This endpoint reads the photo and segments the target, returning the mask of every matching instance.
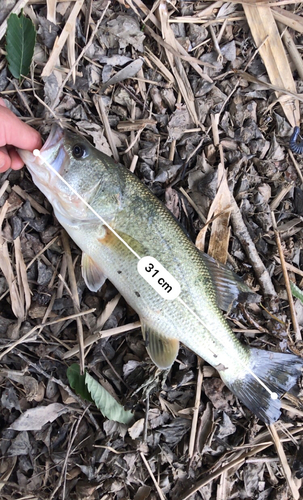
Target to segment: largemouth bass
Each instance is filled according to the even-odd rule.
[[[210,260],[195,247],[167,209],[138,178],[121,165],[97,150],[83,137],[64,130],[55,124],[38,158],[30,152],[22,150],[18,151],[31,173],[34,182],[52,204],[56,217],[82,251],[82,273],[89,290],[97,291],[107,278],[111,281],[132,307],[139,315],[148,353],[156,365],[161,368],[169,368],[177,357],[180,341],[217,369],[223,381],[238,398],[254,413],[266,423],[272,423],[280,417],[280,397],[295,384],[302,367],[302,359],[292,354],[279,353],[252,348],[239,342],[218,307],[229,301],[237,288],[231,273]],[[181,290],[180,297],[172,301],[163,299],[137,270],[138,259],[147,256],[154,258],[178,281]],[[82,200],[53,172],[49,165],[81,196]],[[169,281],[163,280],[163,286],[169,287]],[[84,201],[92,207],[94,214],[87,206]],[[149,270],[157,271],[156,267]]]

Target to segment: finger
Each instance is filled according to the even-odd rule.
[[[0,147],[0,173],[2,173],[9,169],[11,166],[11,160],[6,148],[4,147]]]
[[[7,144],[13,145],[22,149],[30,150],[31,151],[36,148],[39,149],[42,147],[42,143],[40,135],[37,131],[28,125],[24,123],[11,112],[10,110],[3,106],[1,106],[0,111],[1,111],[0,130],[0,146]]]
[[[9,154],[11,161],[11,167],[13,170],[17,170],[23,167],[24,165],[24,163],[15,149],[11,149],[9,152]]]
[[[4,102],[3,98],[0,98],[0,105],[6,107],[5,100]]]

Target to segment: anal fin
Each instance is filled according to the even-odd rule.
[[[82,255],[81,265],[82,269],[82,275],[87,286],[91,291],[95,292],[99,290],[102,286],[106,280],[106,277],[103,272],[97,264],[87,254],[83,252]]]
[[[177,356],[179,349],[179,340],[172,338],[167,338],[163,336],[141,321],[141,326],[143,337],[146,343],[146,348],[149,355],[152,360],[158,368],[162,369],[166,369],[171,367]]]

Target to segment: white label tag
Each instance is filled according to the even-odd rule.
[[[139,260],[137,265],[137,269],[139,273],[154,289],[161,297],[167,300],[173,300],[177,298],[181,292],[181,288],[179,282],[158,262],[156,258],[148,256],[145,256]]]

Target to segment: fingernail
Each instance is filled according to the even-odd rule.
[[[0,172],[2,172],[2,168],[3,169],[5,165],[5,161],[1,160],[0,161]]]

